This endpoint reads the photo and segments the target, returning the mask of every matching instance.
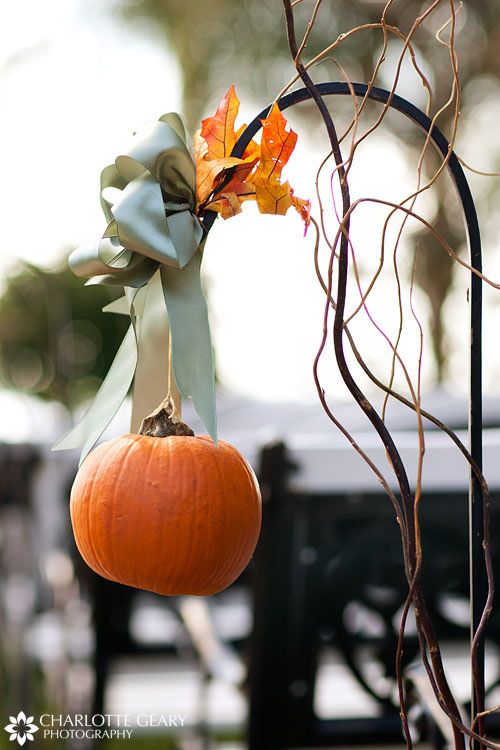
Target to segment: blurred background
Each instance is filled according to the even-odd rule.
[[[108,583],[89,572],[73,546],[67,499],[79,457],[71,453],[50,453],[50,446],[87,406],[113,360],[125,330],[125,318],[100,312],[112,296],[108,288],[86,287],[66,267],[68,252],[103,229],[98,190],[99,173],[127,142],[134,129],[168,111],[181,111],[193,132],[235,81],[244,122],[252,119],[292,76],[280,4],[251,0],[46,0],[19,0],[0,8],[1,179],[2,222],[0,264],[0,716],[49,712],[178,713],[188,716],[184,729],[149,729],[127,741],[131,747],[287,748],[401,741],[392,675],[398,621],[405,590],[398,538],[389,504],[368,471],[335,432],[318,404],[311,367],[322,336],[324,297],[313,270],[313,233],[304,236],[299,216],[257,216],[254,204],[229,221],[216,221],[205,250],[204,277],[216,354],[220,435],[241,448],[260,476],[265,502],[264,532],[251,568],[228,591],[207,600],[161,598]],[[409,222],[399,252],[402,281],[408,286],[417,249],[413,304],[424,330],[423,405],[467,437],[468,278],[417,222]],[[467,703],[467,469],[443,435],[429,429],[422,510],[428,558],[427,593],[445,646],[446,665],[461,701]],[[500,169],[500,9],[494,0],[467,0],[457,11],[457,39],[462,87],[461,122],[456,148],[465,161],[486,172]],[[352,197],[370,196],[398,201],[414,189],[416,162],[424,138],[391,112],[377,132],[361,146],[350,176]],[[500,363],[498,352],[499,293],[485,287],[484,345],[486,474],[495,496],[500,489]],[[315,172],[328,150],[322,126],[309,104],[286,113],[300,140],[286,172],[299,197],[310,197],[317,215]],[[379,19],[384,3],[374,0],[324,1],[306,52],[311,57],[349,27]],[[415,49],[435,94],[435,111],[448,99],[451,84],[447,49],[436,44],[435,35],[450,14],[444,1],[415,37]],[[386,470],[385,454],[346,395],[330,350],[320,364],[321,381],[330,404],[374,460]],[[498,280],[499,180],[468,173],[482,229],[485,274]],[[459,206],[445,174],[416,206],[465,258],[466,246]],[[384,213],[372,205],[359,209],[351,231],[363,284],[377,267]],[[368,81],[382,44],[382,34],[370,30],[347,40],[335,55],[352,80]],[[351,328],[368,365],[383,379],[390,377],[390,350],[361,317]],[[370,299],[370,312],[391,337],[398,335],[394,274],[388,268]],[[392,403],[386,417],[414,481],[417,447],[414,416]],[[500,630],[494,615],[488,641],[489,702],[498,704]],[[397,92],[423,107],[426,93],[406,58]],[[389,20],[406,32],[425,4],[409,0],[394,2]],[[409,325],[399,347],[413,377],[418,372],[418,328]],[[402,43],[392,38],[377,83],[390,87]],[[428,708],[417,695],[413,712],[415,736],[431,737]],[[341,78],[336,61],[329,58],[314,70],[316,81]],[[339,125],[349,123],[353,103],[337,100],[330,105]],[[127,431],[127,403],[104,437]],[[405,659],[408,670],[416,654],[416,637],[410,626]],[[306,0],[296,6],[297,19],[307,20],[314,4]],[[362,387],[380,404],[362,373],[355,373]],[[448,134],[452,116],[445,111],[438,124]],[[365,125],[380,112],[375,104],[367,108]],[[398,231],[397,221],[389,227],[389,248]],[[196,427],[196,417],[186,404],[186,420]],[[435,164],[430,157],[423,170],[429,175]],[[399,371],[395,385],[406,390]],[[494,504],[494,531],[500,524]],[[0,749],[10,741],[2,732]]]

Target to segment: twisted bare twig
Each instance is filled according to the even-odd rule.
[[[321,401],[325,408],[325,397],[317,376],[318,360],[325,347],[328,329],[328,311],[331,305],[331,294],[333,262],[338,257],[338,278],[333,331],[334,349],[340,373],[350,392],[368,417],[382,440],[399,485],[401,498],[397,513],[401,528],[406,573],[409,583],[409,595],[405,605],[399,639],[397,664],[403,726],[409,748],[411,746],[401,685],[400,661],[405,620],[412,600],[415,609],[422,659],[439,702],[452,724],[456,748],[463,747],[463,733],[481,740],[481,726],[478,734],[463,724],[455,701],[447,683],[436,636],[427,611],[420,580],[421,562],[421,553],[418,517],[418,504],[420,493],[420,481],[413,499],[403,464],[395,445],[382,420],[354,381],[346,362],[342,339],[345,328],[344,316],[347,286],[349,247],[349,224],[352,211],[347,178],[353,154],[353,148],[346,163],[343,159],[334,123],[327,108],[300,58],[304,44],[299,48],[296,41],[292,6],[289,0],[283,0],[289,45],[298,75],[302,80],[319,110],[327,130],[338,177],[342,199],[342,217],[339,230],[340,244],[337,257],[335,250],[337,242],[333,242],[328,271],[327,294],[323,338],[314,366],[315,379]],[[419,476],[424,449],[420,405],[420,385],[412,395],[419,425],[419,434],[421,438]],[[412,213],[414,199],[421,191],[420,184],[407,212],[407,216]],[[450,51],[455,75],[456,61],[451,44]],[[384,392],[392,394],[392,372],[390,386]],[[446,166],[446,158],[434,179]],[[397,357],[397,342],[394,348],[394,363]],[[437,0],[431,8],[440,4]],[[331,418],[331,410],[325,409]],[[425,148],[430,140],[428,135]]]

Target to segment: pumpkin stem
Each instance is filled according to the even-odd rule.
[[[151,414],[144,419],[139,430],[139,434],[154,437],[183,436],[194,436],[194,432],[188,425],[181,421],[179,415],[172,398],[169,394]]]

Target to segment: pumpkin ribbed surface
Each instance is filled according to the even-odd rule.
[[[209,595],[224,589],[238,577],[249,562],[257,543],[261,521],[261,499],[256,479],[250,466],[234,447],[222,441],[216,446],[209,437],[154,437],[128,434],[100,445],[88,456],[76,476],[71,495],[71,519],[78,549],[89,566],[97,573],[116,582],[166,595]]]

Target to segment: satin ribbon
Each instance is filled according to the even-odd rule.
[[[100,437],[118,410],[134,382],[134,394],[147,394],[156,376],[144,364],[138,368],[138,362],[151,361],[151,352],[161,336],[164,351],[170,328],[173,373],[181,395],[190,399],[213,441],[217,441],[213,354],[206,301],[201,287],[200,270],[204,240],[202,228],[195,214],[195,166],[187,146],[188,140],[184,124],[177,114],[169,113],[136,134],[131,148],[103,170],[101,177],[101,206],[108,222],[104,234],[96,241],[80,246],[70,255],[69,264],[75,274],[89,279],[88,283],[124,287],[125,296],[104,309],[109,312],[127,312],[132,321],[110,369],[91,406],[78,424],[54,445],[54,449],[82,448],[82,460]],[[162,295],[168,316],[158,314],[158,300]],[[168,364],[165,360],[162,372],[168,372]]]

